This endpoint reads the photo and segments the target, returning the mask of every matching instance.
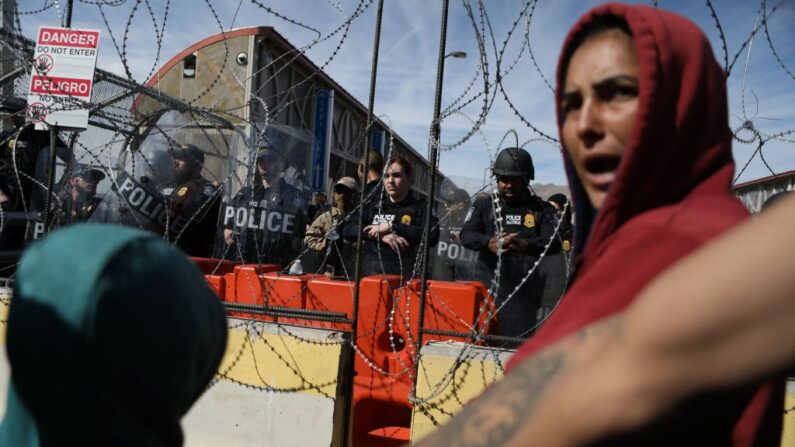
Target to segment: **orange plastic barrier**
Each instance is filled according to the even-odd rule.
[[[225,301],[242,304],[259,305],[264,305],[264,301],[263,282],[260,275],[270,272],[279,271],[279,265],[263,264],[236,265],[233,273],[225,275],[226,287],[226,294]],[[231,312],[230,315],[236,317],[254,318],[259,320],[268,321],[275,321],[275,317],[263,315],[241,313],[239,312]],[[230,285],[234,288],[230,292]]]
[[[222,260],[207,258],[191,257],[205,277],[208,284],[219,297],[223,300],[226,295],[226,284],[225,275],[234,271],[234,267],[239,264],[228,260]]]
[[[297,309],[308,309],[306,302],[308,283],[318,275],[311,274],[307,275],[284,275],[277,272],[270,272],[260,276],[263,285],[264,296],[264,300],[263,304],[267,306]],[[291,318],[279,316],[275,320],[280,323],[302,326],[313,326],[314,321],[300,318]]]
[[[353,446],[400,445],[408,441],[412,407],[408,399],[413,380],[415,358],[419,351],[417,346],[421,283],[417,280],[402,284],[398,275],[365,277],[361,281],[354,360],[353,419]],[[206,274],[207,281],[225,302],[343,313],[350,319],[353,314],[353,286],[351,282],[318,275],[281,276],[277,265],[236,265],[227,261],[196,259],[197,264]],[[425,307],[424,328],[445,331],[469,333],[475,328],[487,334],[495,329],[485,319],[494,306],[483,285],[477,282],[429,281]],[[277,317],[231,312],[230,315],[301,326],[350,331],[350,324],[297,318]],[[445,340],[471,341],[468,337],[425,334],[422,341]]]
[[[232,271],[233,271],[235,266],[239,265],[239,263],[233,261],[209,258],[191,257],[190,259],[194,262],[203,274],[208,275],[223,275]]]
[[[483,334],[488,334],[493,328],[489,327],[488,315],[496,310],[493,302],[486,288],[479,282],[470,282],[462,281],[452,282],[431,280],[428,285],[423,326],[427,329],[456,332],[469,333],[483,329]],[[422,342],[451,340],[472,343],[472,337],[462,337],[450,335],[441,335],[425,334]],[[419,308],[421,288],[421,281],[415,281],[411,286],[416,295],[413,299]],[[413,323],[412,328],[417,326]]]
[[[323,275],[318,275],[308,281],[305,299],[306,310],[340,312],[345,313],[348,319],[352,318],[353,312],[353,282],[344,280],[330,278]],[[339,323],[320,321],[312,321],[306,320],[304,325],[319,328],[335,330],[351,330],[351,325],[346,323]]]
[[[354,362],[355,371],[353,401],[353,445],[386,445],[383,436],[387,427],[410,427],[412,407],[408,399],[412,384],[414,365],[406,347],[407,336],[405,326],[399,323],[399,318],[392,312],[402,295],[400,279],[397,275],[368,277],[361,280],[356,344],[358,348]],[[391,430],[394,435],[405,434],[408,430]],[[395,441],[405,442],[409,440],[392,437]]]

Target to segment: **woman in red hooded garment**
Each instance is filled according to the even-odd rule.
[[[731,149],[732,134],[729,128],[725,73],[716,62],[708,40],[695,24],[673,13],[642,6],[606,4],[584,15],[570,32],[563,49],[557,77],[558,120],[576,216],[575,243],[576,277],[566,296],[541,330],[519,350],[509,367],[564,336],[595,321],[624,310],[650,281],[673,263],[746,218],[748,213],[729,191],[734,170]],[[772,386],[698,403],[700,420],[657,435],[660,445],[727,445],[738,446],[771,445],[764,435],[779,431],[765,424],[780,424],[782,408]]]
[[[483,423],[476,423],[477,417],[461,418],[453,422],[470,441],[458,445],[499,445],[513,438],[514,445],[524,444],[513,437],[546,383],[568,366],[565,349],[553,356],[541,354],[538,361],[522,361],[596,321],[623,312],[652,280],[677,261],[747,218],[747,212],[730,192],[733,171],[725,75],[713,56],[708,40],[695,24],[676,14],[643,6],[605,4],[584,15],[570,31],[563,48],[557,74],[558,121],[565,163],[575,210],[575,278],[554,314],[511,360],[506,382],[528,385],[509,394],[490,393],[492,404],[503,400],[501,411],[480,411]],[[637,434],[629,442],[634,445],[674,445],[752,447],[779,444],[783,387],[767,385],[756,389],[744,389],[699,396],[677,408],[670,418]],[[594,412],[611,402],[594,402]]]

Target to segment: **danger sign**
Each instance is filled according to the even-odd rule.
[[[63,46],[81,48],[90,48],[97,49],[99,40],[99,31],[87,30],[77,30],[58,28],[41,27],[39,31],[38,45],[48,45]]]
[[[83,79],[60,78],[44,76],[33,76],[31,87],[31,93],[36,93],[52,95],[67,96],[74,96],[88,98],[91,92],[91,81]]]
[[[90,102],[100,34],[100,30],[72,29],[41,26],[39,30],[33,60],[33,69],[28,92],[29,116],[35,117],[36,129],[43,130],[54,125],[75,129],[86,129],[88,124],[88,110]]]

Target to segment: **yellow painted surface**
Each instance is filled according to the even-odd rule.
[[[791,379],[788,383],[785,399],[784,412],[784,423],[781,447],[791,447],[795,446],[795,379]]]
[[[218,374],[218,378],[231,380],[244,385],[318,395],[334,399],[336,395],[342,348],[340,343],[324,344],[307,343],[299,338],[311,338],[307,331],[312,330],[288,327],[289,334],[274,324],[250,322],[245,326],[240,326],[240,320],[230,320],[230,328],[227,349]]]
[[[417,397],[428,401],[414,406],[412,418],[412,441],[416,442],[436,429],[438,424],[443,424],[450,419],[449,415],[457,413],[468,401],[477,396],[490,384],[502,376],[502,369],[495,360],[495,355],[492,351],[482,348],[469,346],[459,343],[431,343],[422,348],[417,386]],[[466,349],[466,353],[453,373],[451,371],[462,349]],[[498,355],[500,363],[504,364],[511,353],[503,352]]]

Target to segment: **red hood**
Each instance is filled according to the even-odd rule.
[[[598,213],[591,205],[565,150],[564,161],[571,187],[576,218],[575,241],[578,268],[575,280],[555,312],[511,360],[509,369],[522,359],[562,337],[592,322],[625,309],[643,288],[664,269],[747,217],[747,212],[729,192],[734,168],[731,152],[731,133],[729,129],[725,74],[714,58],[709,42],[697,26],[681,16],[654,8],[611,3],[595,8],[581,18],[569,33],[564,45],[557,75],[558,97],[562,89],[564,65],[577,32],[598,16],[609,15],[625,18],[632,33],[638,58],[640,78],[637,115],[634,128],[605,201]],[[711,423],[687,433],[672,431],[662,444],[675,445],[685,439],[704,445],[718,445],[738,420],[750,394],[745,394],[711,419]],[[746,446],[761,431],[762,410],[770,403],[769,396],[756,396],[753,406],[735,433],[735,446]],[[558,107],[558,127],[562,135],[561,111]]]
[[[563,151],[570,185],[574,191],[575,212],[578,216],[576,244],[583,261],[588,261],[591,254],[625,223],[643,212],[679,202],[689,195],[719,193],[729,191],[734,168],[731,151],[731,133],[729,129],[725,74],[714,58],[709,42],[699,28],[687,19],[669,12],[647,7],[610,3],[594,9],[581,18],[569,33],[563,48],[561,60],[568,59],[573,38],[581,28],[598,16],[611,15],[622,17],[627,21],[632,32],[638,57],[640,82],[639,102],[635,125],[610,191],[598,215],[594,212],[568,159],[567,151]],[[559,62],[557,77],[558,95],[562,92],[564,66]],[[558,96],[559,133],[563,125]]]

